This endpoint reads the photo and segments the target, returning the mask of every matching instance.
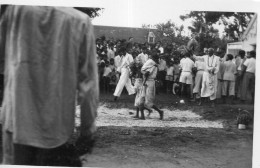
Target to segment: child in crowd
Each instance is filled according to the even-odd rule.
[[[140,119],[145,119],[144,115],[144,111],[142,110],[147,109],[149,112],[149,116],[152,111],[152,110],[147,108],[144,106],[145,100],[145,91],[144,87],[143,74],[141,73],[141,69],[143,65],[141,61],[142,60],[138,58],[134,60],[136,61],[130,65],[131,75],[131,76],[135,78],[134,88],[136,93],[135,101],[134,105],[136,108],[136,115],[133,117],[139,119],[139,111],[141,112],[141,117]]]
[[[173,84],[174,74],[174,69],[173,62],[171,61],[167,61],[166,64],[166,78],[165,76],[166,84],[166,89],[167,89],[166,93],[168,94],[168,91],[169,93],[171,89],[172,91],[172,88],[171,88]]]
[[[109,65],[110,65],[108,61],[106,61],[106,62],[103,75],[103,87],[105,92],[109,92],[109,85],[110,79],[109,75],[112,71]]]
[[[224,62],[224,71],[223,80],[222,95],[225,101],[226,96],[229,96],[231,100],[230,100],[232,104],[233,102],[233,98],[235,94],[235,75],[237,72],[236,68],[236,64],[231,60],[233,60],[233,56],[232,54],[228,54],[227,57],[227,61]]]

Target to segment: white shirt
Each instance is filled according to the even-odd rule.
[[[224,71],[223,80],[234,81],[235,81],[235,73],[237,72],[236,69],[236,64],[232,61],[225,61],[224,64]]]
[[[164,48],[162,47],[157,48],[159,49],[161,54],[164,53]]]
[[[159,72],[160,71],[164,71],[166,68],[166,61],[164,59],[160,59],[158,67]]]
[[[189,58],[183,58],[182,60],[181,58],[180,65],[180,66],[182,70],[182,72],[192,72],[192,68],[194,67],[194,62]]]
[[[120,59],[120,64],[118,68],[117,69],[118,72],[121,72],[121,69],[124,68],[128,68],[131,63],[133,62],[133,58],[131,54],[126,53],[126,55],[122,56]]]
[[[167,70],[167,75],[169,76],[173,76],[174,67],[172,66],[168,67],[167,66],[166,72]]]
[[[255,66],[256,62],[255,58],[250,58],[246,59],[246,60],[243,65],[245,65],[247,67],[246,72],[256,73],[255,72]]]
[[[115,57],[115,52],[109,48],[108,47],[107,53],[107,57],[109,61],[110,59]]]
[[[197,69],[198,70],[205,70],[205,62],[203,61],[198,60],[197,62],[196,60],[194,65]]]
[[[118,55],[114,58],[114,64],[117,69],[119,66],[121,57]]]
[[[143,53],[141,53],[137,56],[138,60],[139,58],[143,64],[148,60],[148,55]]]
[[[103,76],[106,76],[104,77],[108,76],[109,73],[113,71],[111,69],[108,65],[108,67],[105,67],[104,70]]]

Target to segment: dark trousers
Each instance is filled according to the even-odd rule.
[[[248,92],[250,92],[252,97],[252,99],[254,99],[255,83],[255,75],[254,73],[246,72],[245,73],[243,76],[243,79],[241,91],[241,100],[246,100]]]
[[[63,145],[59,147],[51,149],[44,149],[25,145],[15,144],[14,145],[14,164],[17,165],[23,165],[44,166],[60,166],[81,167],[81,162],[74,149],[76,147],[68,145]]]

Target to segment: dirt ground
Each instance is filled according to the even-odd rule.
[[[108,94],[101,94],[100,99],[100,106],[106,106],[107,110],[102,109],[98,111],[98,118],[97,125],[99,126],[96,135],[97,141],[92,154],[83,156],[87,160],[83,162],[84,166],[91,167],[121,167],[126,168],[135,167],[154,168],[158,167],[187,168],[252,168],[253,123],[252,121],[246,130],[241,130],[237,129],[236,120],[239,108],[248,110],[253,116],[254,110],[253,104],[247,104],[243,105],[237,102],[231,105],[225,104],[218,104],[213,108],[205,102],[203,106],[199,106],[186,100],[184,104],[178,103],[180,99],[172,95],[161,94],[156,96],[156,104],[162,109],[167,110],[164,121],[158,121],[159,115],[154,111],[151,116],[144,121],[133,119],[135,111],[133,106],[134,96],[122,95],[117,103],[113,101],[112,93]],[[125,112],[117,112],[122,108]],[[178,116],[182,111],[184,116]],[[212,123],[221,123],[221,125],[215,125]],[[106,121],[106,116],[111,118]],[[195,116],[190,118],[191,114]],[[197,125],[193,123],[202,123]],[[191,112],[186,115],[187,111]]]

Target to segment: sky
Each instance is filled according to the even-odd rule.
[[[182,9],[177,10],[172,8],[173,2],[167,3],[161,3],[159,7],[153,1],[141,0],[112,0],[113,4],[109,1],[105,1],[101,4],[104,8],[103,12],[100,12],[100,16],[93,19],[93,24],[100,25],[120,26],[127,27],[140,27],[144,24],[149,24],[154,25],[154,24],[166,22],[167,20],[171,20],[178,24],[185,24],[178,16],[189,12]]]

